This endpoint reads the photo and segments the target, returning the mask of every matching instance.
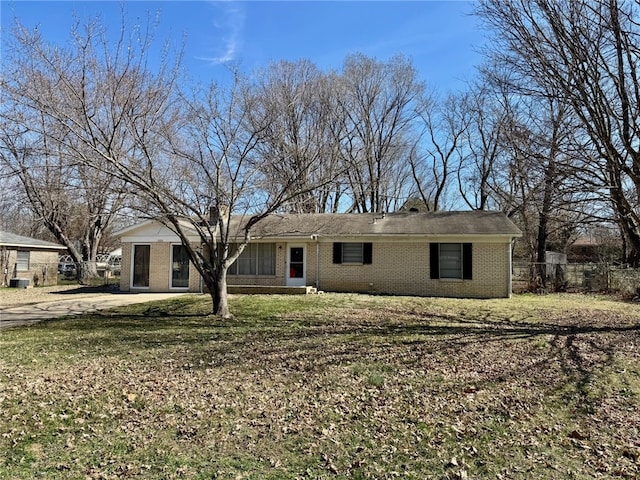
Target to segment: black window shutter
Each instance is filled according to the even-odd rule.
[[[439,243],[430,243],[430,279],[439,279]]]
[[[368,242],[370,243],[363,243],[363,264],[372,264],[372,243]]]
[[[472,243],[463,243],[463,257],[462,261],[463,275],[463,279],[472,279]]]
[[[342,262],[342,243],[340,242],[334,242],[333,247],[333,263],[336,264],[341,264]]]

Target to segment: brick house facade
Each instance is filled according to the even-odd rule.
[[[29,286],[57,285],[57,280],[58,255],[67,248],[58,244],[28,237],[21,236],[8,232],[0,231],[0,269],[2,276],[0,286],[8,286],[11,279],[19,278],[29,280]]]
[[[323,291],[479,298],[498,298],[511,296],[511,243],[522,232],[501,212],[432,212],[427,213],[361,214],[311,214],[271,215],[257,224],[252,231],[252,240],[228,273],[228,285],[299,286],[309,285]],[[122,291],[183,291],[200,292],[202,287],[198,273],[184,257],[178,237],[167,228],[152,220],[120,232],[123,247],[121,285]],[[242,217],[231,217],[231,227],[240,234],[243,222]]]

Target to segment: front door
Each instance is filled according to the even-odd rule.
[[[306,285],[306,250],[304,245],[288,245],[287,266],[287,286],[302,286]]]

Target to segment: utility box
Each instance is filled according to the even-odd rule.
[[[9,280],[9,287],[14,288],[26,288],[30,287],[30,281],[29,279],[19,278],[13,278]]]

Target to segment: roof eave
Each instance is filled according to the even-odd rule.
[[[51,244],[53,245],[46,245],[26,244],[12,243],[0,242],[0,247],[23,248],[35,249],[44,250],[66,250],[67,248],[66,246]]]
[[[354,238],[376,240],[382,239],[391,241],[396,240],[424,240],[429,238],[436,239],[447,239],[452,241],[457,240],[484,238],[500,239],[509,241],[513,239],[522,237],[522,233],[473,233],[457,234],[423,233],[409,233],[403,234],[399,233],[387,234],[365,233],[349,233],[333,234],[310,233],[306,234],[269,234],[252,236],[251,240],[289,241],[293,240],[302,241],[329,241],[346,238]]]

